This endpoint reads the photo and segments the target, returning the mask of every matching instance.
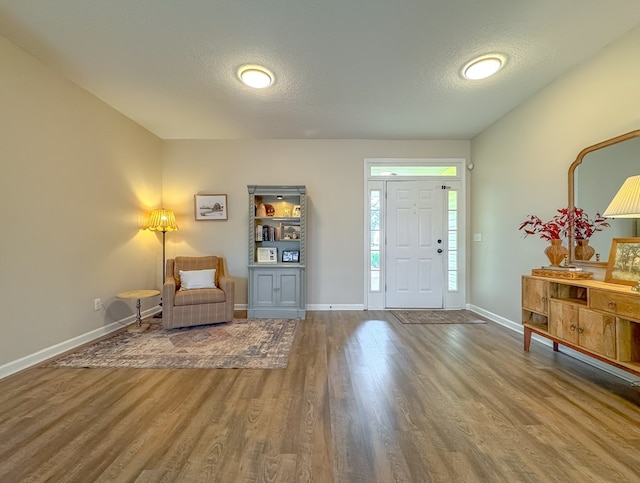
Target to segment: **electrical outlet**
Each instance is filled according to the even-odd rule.
[[[94,310],[97,311],[101,309],[102,305],[101,299],[100,298],[96,298],[95,300],[94,298]]]

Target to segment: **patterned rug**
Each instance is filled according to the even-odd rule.
[[[229,323],[170,330],[163,329],[160,322],[152,323],[149,330],[140,333],[130,332],[123,332],[112,337],[64,356],[49,363],[45,367],[119,368],[249,368],[270,369],[287,367],[289,354],[294,338],[297,320],[281,319],[235,319]]]
[[[403,324],[485,324],[488,320],[471,311],[463,310],[405,310],[397,311],[395,310],[390,312]]]

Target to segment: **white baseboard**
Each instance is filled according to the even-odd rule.
[[[133,315],[120,320],[55,345],[41,350],[35,353],[0,366],[0,379],[11,375],[28,368],[34,366],[59,355],[110,334],[125,326],[134,324],[137,316]],[[147,318],[161,311],[161,307],[157,306],[142,312],[143,318]]]
[[[637,377],[627,372],[571,349],[560,344],[559,348],[559,352],[567,355],[622,379],[633,385],[640,385],[640,378]],[[495,322],[519,333],[523,334],[524,330],[522,324],[517,323],[470,304],[466,308]],[[540,343],[549,347],[553,347],[553,342],[549,339],[533,334],[532,339]]]
[[[135,315],[126,318],[60,343],[19,359],[0,366],[0,379],[41,363],[56,356],[91,342],[116,331],[124,325],[129,325],[135,322]],[[640,385],[640,378],[634,376],[615,367],[592,358],[581,353],[560,345],[559,351],[622,379],[634,385]],[[466,308],[495,322],[513,331],[523,334],[523,329],[522,325],[471,304],[467,304]],[[305,308],[310,311],[335,311],[339,310],[352,311],[365,311],[364,304],[310,304]],[[551,340],[533,334],[532,338],[538,342],[549,347],[553,345]],[[143,312],[143,317],[147,318],[161,311],[161,307],[157,306]],[[233,309],[240,310],[247,310],[247,304],[236,304]]]

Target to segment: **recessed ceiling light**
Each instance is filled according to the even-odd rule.
[[[489,77],[499,71],[503,67],[505,59],[504,56],[497,54],[489,54],[475,59],[466,64],[463,70],[464,77],[471,80],[480,80]]]
[[[246,85],[253,88],[260,89],[268,87],[273,83],[273,74],[263,67],[251,65],[253,66],[244,66],[239,70],[238,75],[241,81]]]

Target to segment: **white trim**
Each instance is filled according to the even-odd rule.
[[[622,370],[564,346],[560,342],[559,349],[560,352],[606,372],[634,385],[640,385],[640,378]],[[467,309],[485,317],[507,328],[519,333],[523,334],[524,332],[522,324],[516,323],[468,303]],[[536,334],[532,334],[532,339],[546,346],[552,347],[554,342],[549,339],[539,336]]]
[[[379,191],[381,196],[380,203],[380,234],[385,235],[386,214],[384,209],[385,201],[385,184],[384,180],[375,178],[367,180],[369,164],[365,163],[364,216],[364,231],[363,235],[364,245],[364,265],[365,269],[364,282],[364,289],[365,299],[363,305],[365,309],[372,307],[379,309],[384,307],[385,288],[384,283],[386,277],[384,264],[385,256],[385,252],[384,248],[385,242],[381,237],[380,241],[379,276],[379,281],[381,285],[378,291],[374,292],[370,291],[370,280],[371,276],[370,265],[371,261],[370,256],[370,240],[371,232],[370,228],[371,212],[371,207],[370,196],[372,191]]]
[[[365,158],[365,173],[366,178],[377,179],[404,179],[413,178],[415,177],[392,176],[389,177],[377,176],[370,177],[370,169],[366,169],[369,166],[394,164],[410,166],[438,166],[443,164],[452,165],[452,164],[459,165],[462,171],[458,172],[457,178],[462,179],[465,168],[465,158],[443,158],[437,157],[435,158]],[[436,176],[431,178],[439,179],[442,177]],[[422,175],[416,178],[423,178]]]
[[[44,349],[37,352],[0,366],[0,379],[4,378],[21,371],[46,361],[52,358],[108,335],[120,329],[125,326],[135,323],[136,319],[136,314],[125,318],[102,327]],[[143,312],[142,314],[144,318],[154,315],[162,310],[160,306],[156,306]]]
[[[458,290],[451,293],[448,289],[446,268],[448,264],[444,264],[443,279],[443,304],[445,309],[454,309],[463,306],[467,299],[467,263],[468,243],[466,235],[468,230],[468,216],[467,195],[468,185],[467,178],[466,159],[457,157],[452,158],[364,158],[363,168],[364,174],[363,188],[364,200],[363,207],[364,233],[363,237],[364,257],[364,309],[381,310],[386,309],[385,294],[386,273],[384,268],[386,264],[386,240],[380,239],[380,268],[381,294],[369,291],[370,262],[368,258],[370,246],[370,209],[369,194],[371,189],[377,189],[380,183],[382,187],[382,197],[385,202],[387,190],[386,181],[423,180],[436,180],[443,183],[460,183],[456,190],[459,194],[458,205],[458,249],[459,253],[458,282]],[[371,166],[380,165],[395,165],[410,166],[438,166],[445,165],[457,167],[455,176],[370,176]],[[381,233],[386,236],[386,208],[382,208],[381,217]],[[443,214],[446,223],[446,202],[443,206]]]
[[[132,315],[118,321],[55,345],[41,350],[35,353],[0,366],[0,379],[4,378],[31,367],[57,356],[110,334],[125,326],[135,323],[136,317]],[[560,345],[559,351],[567,355],[622,379],[634,385],[640,385],[640,378],[612,366]],[[466,308],[471,311],[487,318],[509,329],[522,334],[523,330],[522,325],[471,304],[467,304]],[[364,304],[308,304],[305,309],[309,311],[366,311]],[[548,347],[552,347],[552,341],[548,339],[533,334],[533,339]],[[143,312],[142,316],[146,318],[162,311],[161,307],[157,306]],[[247,304],[237,304],[234,308],[241,310]]]

